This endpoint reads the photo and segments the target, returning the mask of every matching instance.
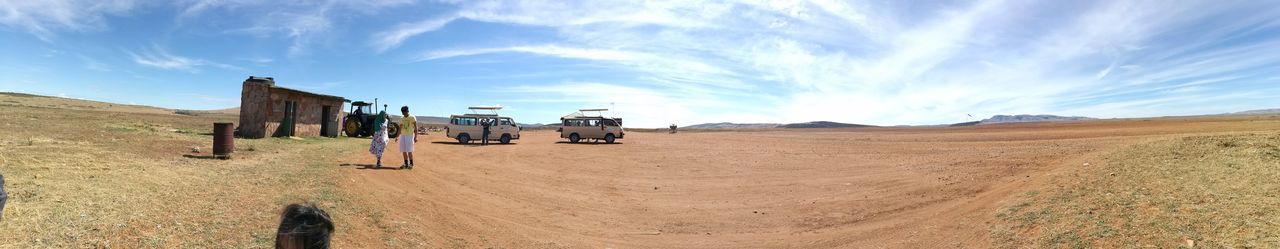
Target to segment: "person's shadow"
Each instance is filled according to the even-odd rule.
[[[380,168],[376,168],[374,164],[358,164],[344,163],[339,165],[341,167],[358,167],[355,169],[366,170],[399,170],[399,166],[389,166],[385,165]]]

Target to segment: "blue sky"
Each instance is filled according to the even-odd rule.
[[[280,85],[363,100],[376,98],[393,105],[410,105],[418,116],[463,113],[468,105],[501,105],[520,122],[550,122],[579,108],[612,107],[632,126],[645,127],[712,122],[799,122],[821,120],[880,125],[956,123],[997,114],[1057,114],[1106,118],[1204,114],[1280,107],[1280,5],[1273,1],[820,1],[423,1],[389,0],[317,1],[196,0],[162,1],[0,0],[0,90],[187,109],[217,109],[238,106],[241,81],[250,75],[275,77]]]

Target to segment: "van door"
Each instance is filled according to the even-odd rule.
[[[603,138],[603,132],[600,120],[596,119],[588,119],[584,121],[583,126],[580,133],[582,137],[587,138],[591,138],[596,139]]]
[[[619,137],[621,132],[620,133],[621,128],[620,127],[615,120],[611,119],[603,119],[602,122],[602,126],[605,128],[604,133],[607,134],[614,134],[615,137]]]
[[[496,133],[497,138],[500,139],[502,134],[509,134],[513,140],[514,139],[518,138],[518,129],[510,118],[500,118],[498,124],[500,128],[500,132]]]

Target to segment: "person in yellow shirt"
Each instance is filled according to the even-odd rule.
[[[404,160],[404,165],[401,166],[402,169],[412,169],[414,164],[413,159],[414,144],[417,142],[416,129],[416,118],[409,113],[409,108],[406,106],[401,107],[402,117],[400,121],[401,131],[401,135],[396,139],[399,144],[399,148],[402,153]]]

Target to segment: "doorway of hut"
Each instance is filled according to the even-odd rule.
[[[333,118],[332,111],[332,106],[324,105],[321,109],[321,136],[332,137],[336,137],[337,132],[331,123]]]

